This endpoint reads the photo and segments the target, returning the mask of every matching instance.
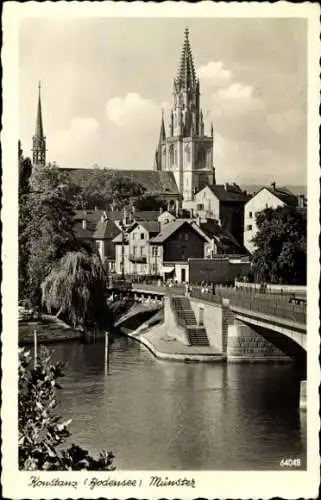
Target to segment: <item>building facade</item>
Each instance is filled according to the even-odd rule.
[[[159,140],[155,155],[155,170],[173,172],[178,189],[183,198],[183,207],[188,207],[188,202],[192,201],[196,191],[207,184],[215,184],[215,170],[213,164],[213,126],[210,127],[210,134],[206,136],[203,114],[200,103],[200,87],[199,80],[196,76],[190,43],[188,30],[186,27],[184,42],[177,74],[174,79],[173,90],[173,105],[170,113],[168,137],[166,133],[163,112],[162,115]]]
[[[225,185],[208,185],[195,194],[194,201],[190,206],[195,216],[198,216],[204,219],[216,219],[224,229],[230,233],[236,240],[241,247],[243,246],[244,220],[244,206],[251,197],[236,184],[230,184],[226,183]]]
[[[113,241],[115,245],[115,270],[117,274],[122,274],[123,267],[125,275],[156,276],[165,278],[170,276],[181,282],[188,280],[188,259],[192,257],[197,258],[205,258],[209,253],[209,249],[214,245],[211,240],[195,223],[179,219],[163,224],[156,222],[145,222],[137,223],[125,233],[119,234]]]
[[[244,211],[244,247],[252,254],[255,250],[255,246],[252,239],[256,236],[258,230],[256,222],[256,214],[261,211],[268,208],[275,209],[287,205],[294,206],[298,206],[298,198],[286,188],[282,187],[278,188],[274,182],[269,186],[263,187],[245,204]]]

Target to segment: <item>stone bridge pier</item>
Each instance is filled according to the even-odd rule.
[[[228,299],[223,299],[221,303],[210,302],[205,300],[190,298],[191,305],[197,317],[201,317],[211,344],[221,351],[225,355],[228,362],[295,362],[298,366],[303,378],[305,379],[306,366],[306,326],[280,318],[276,318],[256,312],[241,309],[231,306]],[[306,409],[306,399],[305,380],[301,384],[300,409]]]

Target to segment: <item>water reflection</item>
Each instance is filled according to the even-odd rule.
[[[219,364],[186,364],[158,361],[143,347],[135,341],[123,337],[116,340],[111,346],[110,359],[110,374],[106,376],[104,370],[104,342],[93,345],[67,344],[55,346],[55,356],[66,363],[66,377],[62,380],[63,390],[59,393],[60,409],[64,416],[73,418],[72,428],[73,440],[95,453],[105,447],[114,451],[118,469],[235,469],[253,469],[258,470],[279,469],[280,458],[299,457],[305,467],[306,437],[298,408],[298,397],[299,385],[293,365]]]

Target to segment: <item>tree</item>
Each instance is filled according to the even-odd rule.
[[[281,283],[302,285],[306,284],[306,211],[296,209],[295,207],[285,206],[274,209],[268,208],[258,213],[256,217],[258,232],[253,241],[256,247],[253,257],[252,264],[252,270],[257,281],[261,281],[273,283]]]
[[[55,262],[61,258],[67,251],[75,249],[78,245],[73,232],[74,220],[74,214],[66,191],[65,176],[55,167],[50,166],[34,168],[30,180],[31,189],[26,199],[24,210],[25,216],[25,222],[20,234],[21,240],[25,245],[28,257],[27,270],[27,286],[26,294],[34,306],[40,305],[41,297],[40,285],[51,269]]]
[[[107,303],[107,297],[106,293],[107,289],[106,277],[99,256],[95,254],[90,255],[84,252],[69,252],[55,264],[50,273],[45,279],[42,284],[42,303],[47,309],[49,313],[56,311],[57,315],[64,314],[68,323],[70,323],[75,327],[81,327],[87,330],[97,330],[102,331],[112,326],[112,318]]]
[[[19,247],[18,252],[19,261],[18,265],[19,279],[19,298],[21,298],[25,295],[25,291],[27,284],[28,276],[27,272],[28,258],[29,257],[27,243],[25,236],[25,231],[28,221],[28,215],[27,202],[30,191],[30,178],[32,171],[32,165],[29,158],[23,158],[22,154],[19,150],[19,176],[18,199],[19,203],[18,224],[18,243]]]
[[[137,198],[134,204],[137,211],[158,211],[161,209],[165,211],[166,209],[167,211],[167,202],[162,199],[156,196],[150,195],[144,195]]]
[[[61,417],[55,413],[56,402],[56,389],[60,387],[58,379],[63,376],[61,363],[52,363],[50,352],[43,347],[40,351],[37,364],[33,368],[30,353],[23,349],[19,349],[19,379],[18,418],[19,470],[114,470],[113,459],[113,454],[104,450],[97,458],[91,457],[87,451],[74,444],[65,450],[60,447],[71,434],[68,428],[71,421],[62,421]]]

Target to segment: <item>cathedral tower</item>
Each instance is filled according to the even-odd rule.
[[[35,134],[32,139],[33,143],[32,151],[33,155],[33,166],[45,166],[46,162],[46,137],[44,136],[43,129],[42,113],[41,102],[41,85],[39,81],[38,90],[38,107],[37,112],[36,123]]]
[[[204,132],[204,121],[203,114],[200,104],[200,85],[195,70],[189,38],[189,30],[185,28],[184,41],[178,68],[173,85],[173,105],[170,113],[169,136],[165,138],[165,129],[157,149],[157,170],[167,170],[173,172],[179,190],[183,197],[184,205],[188,208],[188,202],[193,200],[194,193],[206,185],[215,183],[215,174],[213,164],[213,129],[211,124],[211,133],[207,136]],[[161,132],[163,127],[163,120],[162,118]]]

